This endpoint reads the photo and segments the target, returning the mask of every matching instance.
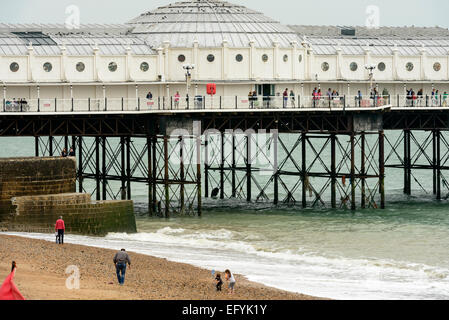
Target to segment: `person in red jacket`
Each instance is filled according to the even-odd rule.
[[[63,244],[64,243],[64,239],[65,225],[61,215],[57,221],[56,220],[55,230],[57,233],[57,239],[59,244]]]

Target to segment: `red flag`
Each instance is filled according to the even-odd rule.
[[[15,268],[5,280],[0,289],[0,300],[25,300],[25,299],[19,291],[13,281],[16,269]]]

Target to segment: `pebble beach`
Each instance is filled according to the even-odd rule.
[[[222,292],[216,292],[213,276],[210,271],[185,264],[172,262],[150,256],[129,252],[132,263],[126,272],[125,286],[118,286],[114,265],[112,261],[116,251],[105,249],[70,244],[58,245],[47,241],[31,239],[13,236],[0,235],[0,281],[4,280],[10,271],[12,260],[16,261],[17,265],[15,280],[16,285],[27,300],[315,300],[319,298],[282,291],[249,281],[241,275],[235,275],[237,283],[234,294],[228,294],[225,281]],[[67,267],[72,265],[77,266],[80,271],[80,288],[71,290],[66,287],[66,280],[71,275],[65,273]],[[216,272],[224,273],[224,269]]]

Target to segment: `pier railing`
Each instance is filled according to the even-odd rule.
[[[173,97],[156,97],[151,99],[143,98],[107,98],[61,99],[57,98],[51,99],[28,99],[24,100],[10,99],[3,99],[3,105],[0,112],[56,112],[60,113],[81,112],[126,112],[167,110],[216,110],[281,109],[328,109],[365,108],[381,107],[390,104],[393,108],[416,107],[447,107],[449,100],[447,95],[408,96],[404,95],[389,96],[373,96],[369,97],[357,96],[336,96],[332,97],[302,96],[291,96],[287,97],[279,96],[217,96]]]

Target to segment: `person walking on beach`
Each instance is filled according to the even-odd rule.
[[[55,225],[55,232],[57,232],[57,243],[59,244],[63,244],[64,242],[65,223],[64,222],[62,218],[62,216],[60,216]]]
[[[127,262],[129,266],[131,269],[131,261],[129,255],[127,254],[125,249],[121,249],[114,257],[113,261],[116,267],[116,272],[118,281],[120,285],[124,285],[125,279],[125,275],[127,266]]]
[[[229,294],[233,294],[234,292],[235,282],[236,282],[234,277],[232,273],[228,270],[229,269],[225,270],[225,278],[228,282],[229,280],[228,290],[229,288]]]

